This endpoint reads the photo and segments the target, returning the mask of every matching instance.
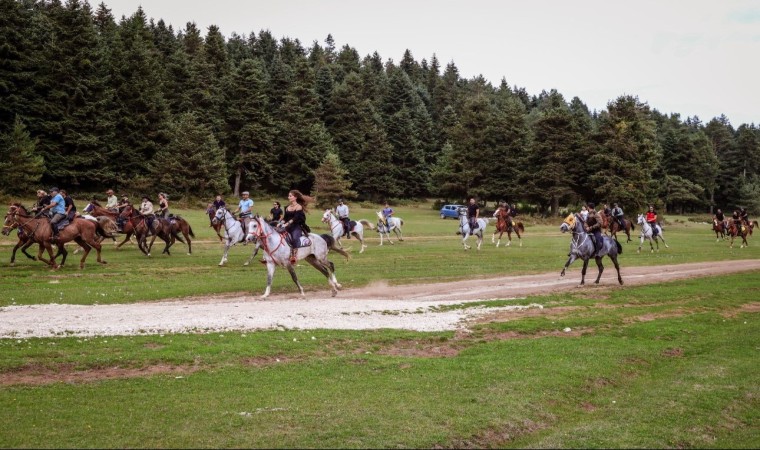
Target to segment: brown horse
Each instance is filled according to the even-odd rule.
[[[716,219],[713,219],[713,223],[712,228],[716,235],[716,242],[718,242],[722,239],[728,239],[728,236],[726,235],[727,229],[726,231],[725,223]]]
[[[620,231],[624,231],[627,237],[627,242],[631,242],[631,231],[635,230],[635,226],[632,221],[625,219],[623,221],[624,228],[621,229],[620,223],[615,218],[610,218],[608,227],[612,237],[617,240],[616,232]]]
[[[107,217],[118,223],[120,222],[119,217],[119,213],[102,207],[97,201],[93,200],[83,211],[96,217]],[[126,235],[125,239],[117,245],[115,237],[112,238],[118,250],[123,245],[131,240],[131,238],[134,234],[134,229],[129,221],[124,220],[120,232]]]
[[[161,219],[168,222],[170,229],[170,231],[173,237],[179,238],[179,234],[183,235],[188,247],[188,255],[192,254],[191,241],[190,237],[195,238],[192,228],[186,219],[178,215],[173,215],[166,219]]]
[[[126,220],[125,227],[127,223],[131,226],[137,238],[139,248],[146,256],[150,256],[150,251],[157,236],[165,241],[165,247],[162,253],[170,254],[169,248],[173,245],[176,240],[185,243],[183,239],[178,235],[172,233],[172,226],[168,221],[156,217],[152,222],[149,230],[146,218],[130,205],[124,208],[120,215],[121,218]],[[147,242],[148,236],[153,236],[149,245]]]
[[[500,242],[502,237],[505,232],[508,234],[508,241],[506,246],[511,246],[511,234],[514,230],[519,241],[519,245],[522,246],[521,236],[521,232],[524,232],[524,227],[521,221],[516,222],[510,217],[508,212],[505,209],[499,208],[495,214],[497,219],[496,230],[492,235],[492,244],[496,241],[495,237],[497,232],[499,233],[498,241],[496,243],[496,247],[500,247]]]
[[[738,235],[742,240],[741,249],[748,245],[746,237],[750,233],[752,226],[747,226],[743,224],[739,227],[732,221],[729,223],[728,234],[730,237],[730,248],[733,248],[733,244],[734,240]]]
[[[37,259],[51,266],[56,269],[60,267],[55,261],[59,253],[63,255],[61,265],[65,264],[66,257],[68,253],[65,249],[64,244],[73,240],[85,250],[80,262],[80,269],[84,268],[85,261],[91,249],[95,247],[97,254],[97,261],[102,264],[106,263],[101,257],[101,246],[97,239],[97,231],[98,225],[94,222],[77,217],[72,222],[59,232],[55,244],[58,248],[58,252],[53,256],[52,229],[48,218],[33,216],[26,211],[19,203],[12,204],[6,216],[6,221],[16,225],[32,240],[40,244]],[[50,259],[45,259],[42,254],[46,249]]]
[[[15,266],[15,258],[17,250],[20,248],[23,254],[33,261],[36,261],[36,257],[29,254],[26,250],[36,242],[22,230],[24,229],[18,229],[18,243],[14,246],[10,262],[10,266]],[[8,236],[12,230],[18,228],[18,223],[13,221],[12,220],[12,216],[6,215],[2,231],[2,234]],[[20,204],[16,204],[15,207],[21,207],[26,214],[28,212]]]
[[[216,213],[216,209],[211,206],[206,210],[210,222],[210,226],[213,228],[222,243],[224,239],[221,233],[221,230],[224,224],[224,221],[214,221]]]

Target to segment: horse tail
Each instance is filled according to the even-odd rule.
[[[519,232],[524,232],[524,226],[522,222],[517,222],[516,227],[521,231]]]
[[[399,219],[400,223],[400,226],[403,226],[404,224],[404,223],[403,219]]]
[[[99,216],[97,219],[97,231],[105,237],[112,237],[118,235],[118,228],[114,220],[109,217],[105,216]]]
[[[358,223],[359,222],[361,223],[365,226],[367,226],[372,230],[374,230],[374,225],[370,222],[365,219],[359,219]]]
[[[635,230],[635,225],[633,221],[628,221],[630,222],[630,226],[632,231]]]
[[[195,238],[194,232],[193,232],[192,228],[188,222],[188,234],[193,238]]]
[[[331,234],[322,234],[320,235],[325,241],[329,250],[334,251],[344,256],[348,260],[350,259],[350,255],[342,249],[336,246],[336,241]]]

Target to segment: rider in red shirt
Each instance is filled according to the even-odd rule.
[[[654,209],[653,205],[650,205],[647,213],[645,219],[647,223],[649,223],[652,228],[653,232],[653,236],[657,235],[657,214]]]

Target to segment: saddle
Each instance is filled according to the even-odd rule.
[[[71,222],[68,218],[65,218],[55,224],[56,230],[56,231],[60,232],[61,231],[67,226],[72,223]]]
[[[300,236],[300,241],[295,246],[292,237],[287,231],[282,233],[285,237],[286,243],[292,248],[298,248],[311,246],[311,241],[308,237],[304,236]]]

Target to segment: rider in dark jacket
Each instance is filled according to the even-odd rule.
[[[585,230],[593,236],[594,250],[596,254],[601,248],[602,244],[601,221],[598,214],[593,207],[595,207],[594,203],[587,203],[588,211],[588,217],[587,215]]]

